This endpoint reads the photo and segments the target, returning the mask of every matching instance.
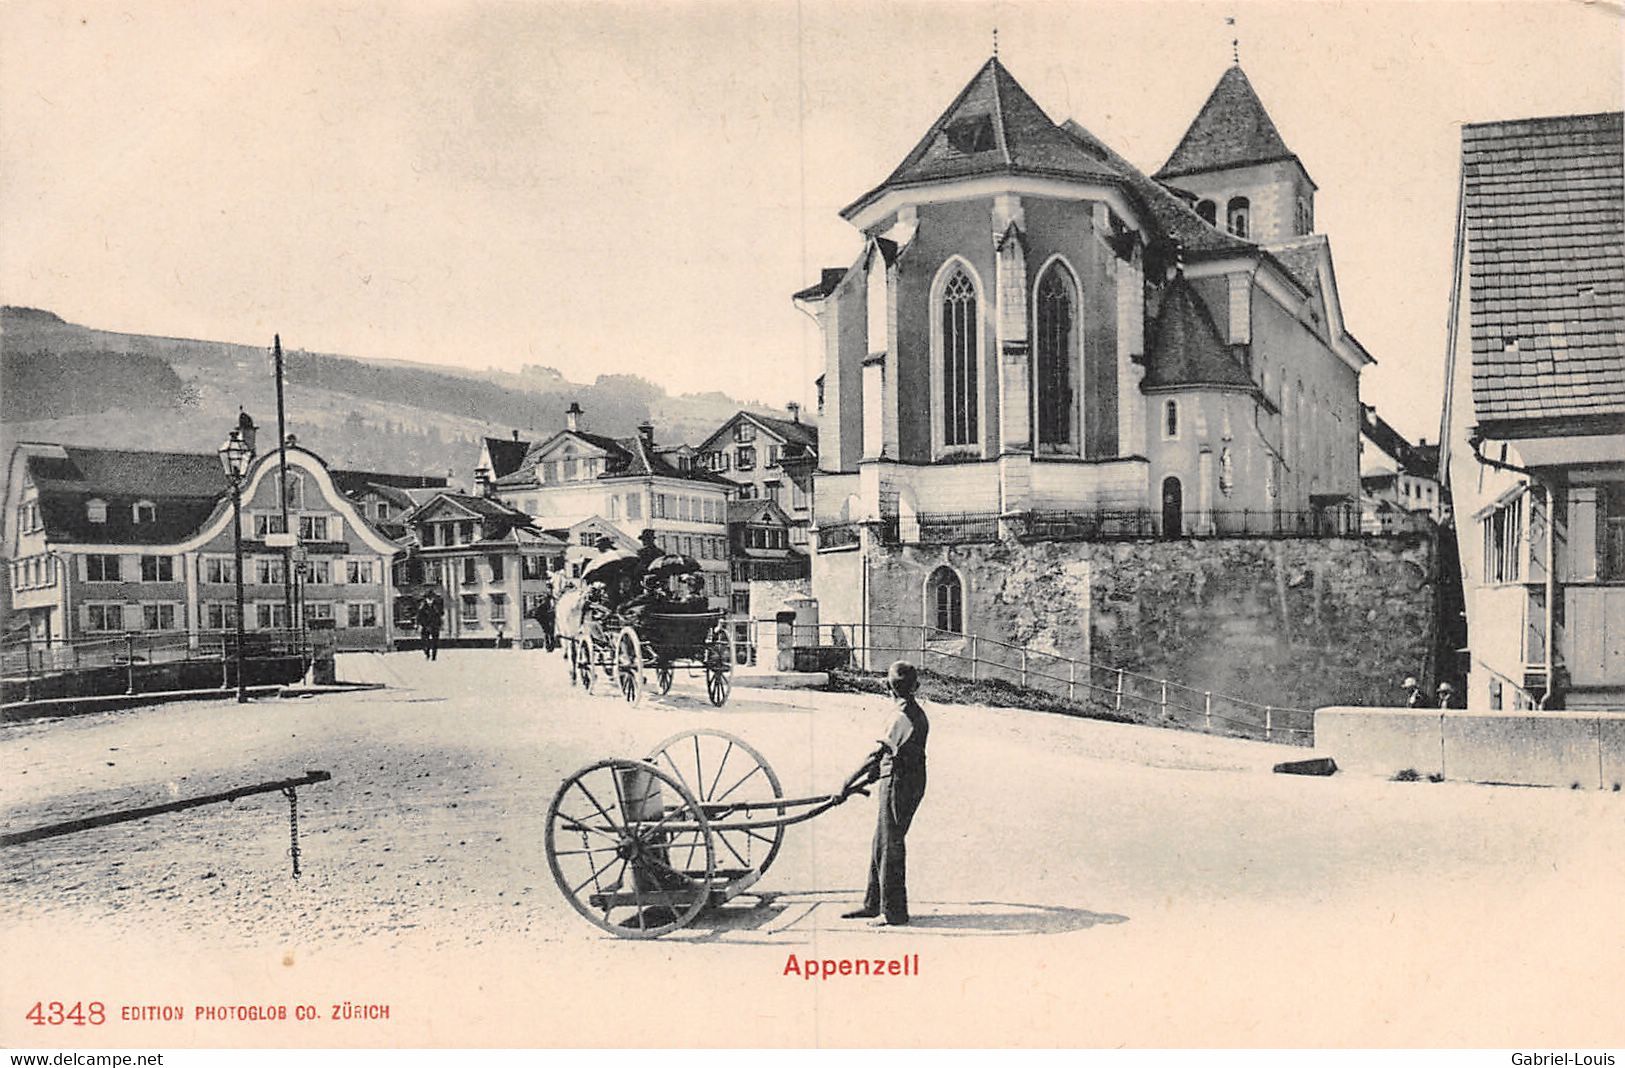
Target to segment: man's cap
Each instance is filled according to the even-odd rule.
[[[1439,690],[1442,692],[1453,692],[1453,687],[1449,682],[1440,683]]]
[[[1403,688],[1418,688],[1418,680],[1413,676],[1407,676],[1402,684]]]
[[[887,672],[887,683],[893,687],[918,688],[918,672],[914,665],[904,660],[899,660],[891,664]]]

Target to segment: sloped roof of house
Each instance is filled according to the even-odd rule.
[[[1161,179],[1283,160],[1297,160],[1296,155],[1288,148],[1240,65],[1232,65],[1224,73],[1168,160],[1154,177]]]
[[[841,211],[847,218],[886,189],[940,180],[991,174],[1022,174],[1113,181],[1119,176],[1054,124],[996,57],[987,61],[886,180]]]
[[[1438,445],[1414,445],[1382,418],[1371,406],[1361,405],[1361,433],[1384,453],[1395,461],[1401,471],[1416,477],[1436,478],[1438,465]]]
[[[498,478],[517,470],[525,458],[531,443],[517,438],[484,437],[483,445],[491,460],[493,467],[491,478]]]
[[[727,521],[730,525],[746,523],[766,523],[787,526],[792,525],[789,517],[778,504],[770,499],[762,499],[732,500],[728,502]]]
[[[1169,284],[1153,328],[1147,355],[1147,373],[1143,383],[1146,388],[1190,386],[1224,386],[1257,389],[1251,377],[1224,341],[1207,306],[1181,274]]]
[[[231,490],[217,455],[208,454],[98,448],[70,445],[29,446],[38,450],[27,458],[27,473],[38,488],[41,517],[48,540],[104,544],[158,545],[176,542],[194,533],[212,513],[218,501]],[[154,522],[134,523],[133,504],[146,500],[154,503]],[[92,498],[106,502],[106,522],[90,523],[86,505]]]
[[[1468,124],[1462,130],[1463,215],[1469,268],[1473,398],[1479,422],[1572,417],[1625,416],[1625,149],[1621,112]]]
[[[606,454],[605,470],[596,477],[603,479],[652,476],[733,486],[731,482],[702,469],[682,469],[672,462],[664,453],[674,456],[681,450],[676,446],[662,446],[647,442],[640,436],[616,439],[579,431],[564,431],[570,435],[598,448]],[[495,480],[497,485],[504,488],[528,487],[538,484],[535,468],[541,461],[546,446],[555,440],[556,436],[530,447],[522,465],[514,471]]]

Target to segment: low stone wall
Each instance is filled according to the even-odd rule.
[[[1484,712],[1457,710],[1333,707],[1315,713],[1315,747],[1347,772],[1390,777],[1404,770],[1461,781],[1618,790],[1625,784],[1625,712]]]

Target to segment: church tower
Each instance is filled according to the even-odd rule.
[[[1267,245],[1314,233],[1314,184],[1298,157],[1288,148],[1239,64],[1227,69],[1166,163],[1154,177],[1193,196],[1197,212],[1212,224],[1246,240]]]

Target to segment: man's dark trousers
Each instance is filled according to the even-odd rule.
[[[879,787],[876,824],[868,884],[863,906],[863,911],[883,915],[889,922],[906,923],[909,917],[906,883],[906,854],[905,837],[925,792],[926,776],[923,768],[915,773],[882,779]]]
[[[426,658],[437,659],[440,634],[439,627],[430,627],[423,630],[424,650]]]

